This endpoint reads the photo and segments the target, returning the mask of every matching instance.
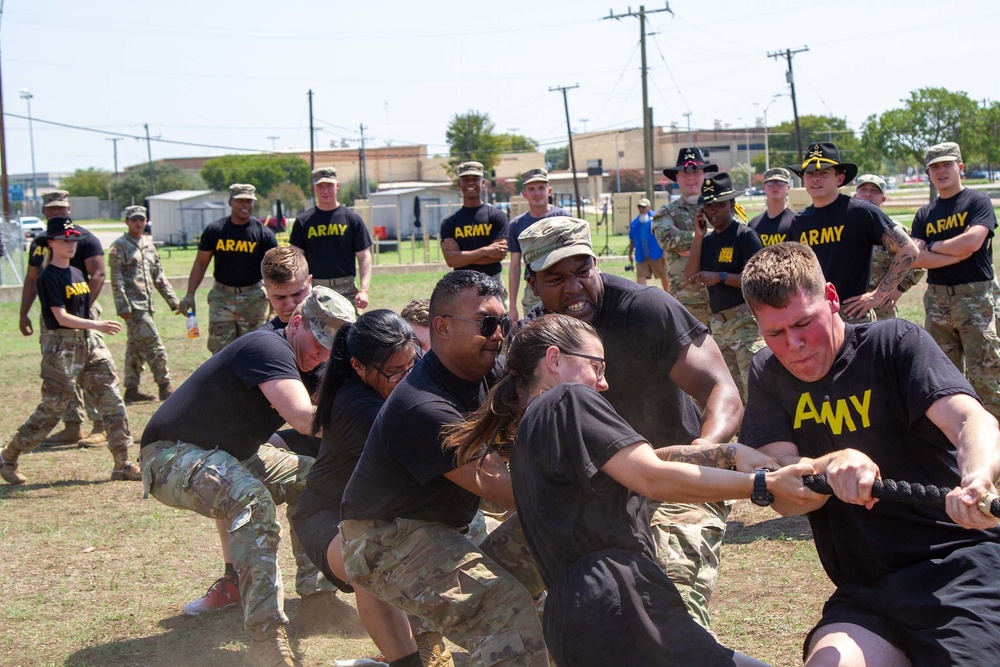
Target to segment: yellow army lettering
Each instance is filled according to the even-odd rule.
[[[946,230],[965,226],[965,222],[968,216],[969,212],[965,211],[938,220],[934,222],[927,222],[925,233],[928,237],[936,233],[940,233]]]
[[[820,409],[818,409],[810,394],[806,392],[801,395],[797,406],[793,428],[798,429],[802,427],[803,422],[809,420],[814,421],[818,424],[826,423],[834,435],[840,435],[845,424],[850,432],[856,431],[858,427],[851,413],[848,400],[860,419],[862,428],[870,427],[869,413],[871,389],[865,391],[860,400],[856,395],[849,396],[848,399],[836,399],[835,409],[828,398],[822,401]]]
[[[45,252],[45,248],[41,246],[37,245],[36,244],[33,254],[33,256],[44,256]]]
[[[475,236],[489,236],[492,228],[492,223],[485,224],[465,225],[461,227],[456,227],[455,232],[455,238],[467,238]]]
[[[79,282],[66,285],[65,287],[66,297],[68,299],[74,296],[79,296],[89,294],[91,290],[87,282]]]
[[[219,239],[215,249],[216,251],[235,252],[253,253],[258,242],[252,242],[243,240],[225,239]]]
[[[325,236],[345,236],[348,226],[347,224],[332,224],[325,225],[321,224],[310,227],[307,232],[307,239]]]
[[[761,234],[760,236],[763,246],[768,246],[782,243],[786,241],[787,234],[780,234],[776,233],[774,234]]]
[[[721,263],[730,263],[733,261],[734,249],[733,247],[725,247],[720,249],[717,261]]]
[[[833,227],[827,227],[820,229],[813,229],[802,232],[800,239],[801,243],[812,246],[829,243],[840,242],[844,225],[840,225]]]

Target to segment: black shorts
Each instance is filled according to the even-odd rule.
[[[689,615],[676,588],[659,567],[646,554],[616,549],[610,549],[589,554],[572,564],[551,588],[545,603],[543,630],[549,651],[557,665],[641,665],[645,667],[691,666],[708,667],[734,667],[733,651],[722,646]]]
[[[914,666],[967,666],[1000,665],[1000,593],[996,590],[1000,577],[1000,544],[986,542],[956,550],[943,559],[925,561],[886,576],[869,585],[847,584],[840,586],[825,604],[822,618],[805,639],[803,657],[807,655],[814,633],[823,626],[835,623],[847,623],[860,626],[884,639],[907,654]]]
[[[307,488],[301,493],[296,512],[291,521],[306,553],[315,565],[319,567],[329,582],[345,593],[354,593],[353,587],[340,579],[331,572],[326,556],[329,546],[339,532],[340,513],[339,506],[335,506],[326,499]]]
[[[317,437],[303,434],[293,429],[284,429],[276,432],[276,435],[280,436],[289,450],[298,455],[302,455],[316,458],[319,452],[321,439]]]

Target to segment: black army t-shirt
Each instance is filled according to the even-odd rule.
[[[210,223],[201,234],[198,250],[212,252],[214,261],[213,277],[217,282],[234,287],[243,287],[262,281],[260,267],[264,254],[269,250],[278,246],[273,233],[254,217],[246,225],[235,225],[229,217]]]
[[[76,267],[61,268],[50,264],[40,274],[37,284],[42,313],[43,323],[48,330],[65,329],[71,327],[62,327],[50,309],[54,307],[63,307],[67,313],[85,319],[90,319],[90,287],[82,271]]]
[[[795,216],[787,240],[800,242],[811,247],[817,256],[827,281],[833,283],[842,302],[848,298],[864,294],[868,288],[874,246],[881,245],[883,234],[896,224],[881,210],[869,202],[841,194],[832,204],[819,208],[810,206]]]
[[[732,274],[741,273],[747,261],[763,247],[760,238],[754,230],[744,224],[733,221],[721,234],[712,231],[705,236],[702,242],[700,267],[702,271],[717,272],[724,272]],[[741,288],[719,283],[707,287],[710,308],[713,314],[745,303]]]
[[[478,509],[480,499],[443,476],[457,467],[454,452],[442,450],[441,430],[443,426],[462,420],[464,414],[473,411],[481,400],[485,383],[466,381],[452,374],[432,351],[427,353],[389,397],[375,420],[360,460],[344,493],[342,507],[342,519],[378,519],[388,521],[404,518],[443,523],[458,528],[467,527]]]
[[[781,441],[794,442],[801,456],[814,458],[850,447],[868,455],[878,466],[882,478],[952,487],[960,483],[956,452],[946,436],[925,415],[936,399],[958,394],[976,395],[971,386],[925,330],[905,320],[893,319],[857,326],[847,325],[845,341],[827,375],[814,383],[802,382],[787,371],[767,348],[753,358],[749,382],[749,398],[739,440],[754,448]],[[942,508],[880,501],[870,510],[831,497],[821,508],[808,514],[819,556],[830,578],[839,586],[851,582],[871,583],[884,575],[930,559],[943,557],[957,548],[1000,537],[1000,530],[982,531],[968,530],[953,523]]]
[[[258,330],[242,336],[206,361],[162,404],[149,421],[142,435],[142,446],[160,440],[177,440],[194,444],[205,449],[219,448],[242,461],[254,454],[285,421],[260,389],[259,385],[272,380],[286,379],[301,380],[294,352],[282,331]]]
[[[952,238],[965,232],[973,226],[985,226],[989,231],[983,244],[969,257],[953,265],[928,270],[928,284],[954,285],[992,280],[994,273],[992,262],[992,240],[997,223],[995,212],[989,197],[984,193],[965,188],[955,196],[945,199],[939,198],[919,210],[915,216],[912,228],[912,236],[928,243]]]
[[[344,205],[340,205],[330,212],[315,207],[297,217],[290,233],[289,240],[290,244],[303,250],[306,257],[310,272],[314,278],[323,279],[341,278],[356,275],[355,262],[357,253],[369,248],[373,243],[362,218],[356,213]]]
[[[515,499],[526,538],[547,587],[552,588],[565,568],[585,555],[605,549],[614,548],[643,553],[652,558],[656,555],[650,531],[645,499],[599,471],[618,451],[644,440],[594,389],[581,384],[563,384],[543,393],[532,401],[522,419],[511,455],[511,472]]]
[[[93,233],[87,233],[83,227],[76,226],[77,230],[83,233],[77,244],[77,251],[70,260],[70,265],[80,270],[87,281],[91,278],[85,264],[86,260],[96,256],[103,256],[104,252],[100,241]],[[46,248],[38,245],[37,240],[32,240],[29,251],[29,265],[40,269],[44,260]]]
[[[749,223],[750,228],[757,232],[764,247],[788,241],[788,234],[792,221],[797,213],[788,207],[776,218],[771,218],[766,211],[752,219]]]
[[[330,507],[339,508],[346,487],[357,465],[377,415],[385,401],[380,394],[366,384],[352,370],[352,376],[336,391],[331,408],[331,419],[323,427],[323,435],[319,452],[307,478],[307,488],[322,497]]]
[[[462,251],[476,250],[488,246],[498,239],[508,237],[508,221],[505,213],[497,208],[484,204],[474,208],[464,207],[442,222],[440,236],[442,240],[449,238],[454,239]],[[461,268],[479,271],[488,275],[495,276],[503,270],[500,262],[486,264],[471,264]]]

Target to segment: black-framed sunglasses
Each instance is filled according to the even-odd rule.
[[[604,377],[606,369],[606,362],[604,358],[585,354],[560,350],[564,355],[583,358],[591,362],[591,365],[595,372],[598,381],[602,380]]]
[[[490,315],[478,320],[449,315],[444,315],[443,317],[479,324],[480,330],[480,334],[484,337],[489,337],[493,335],[499,326],[503,336],[506,337],[510,332],[512,328],[512,320],[507,316],[499,317]]]
[[[370,368],[380,375],[390,384],[397,384],[403,380],[412,371],[416,364],[421,359],[420,355],[416,355],[413,360],[413,363],[408,367],[390,374],[384,372],[380,369],[370,365]]]

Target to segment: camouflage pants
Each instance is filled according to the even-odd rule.
[[[1000,417],[1000,341],[998,337],[995,310],[996,305],[992,287],[988,286],[986,290],[971,294],[949,295],[937,286],[929,285],[924,297],[925,317],[925,327],[956,367],[963,371],[988,411],[996,417]]]
[[[138,389],[144,362],[148,363],[157,386],[169,385],[171,380],[167,366],[166,351],[153,319],[152,314],[146,311],[132,311],[128,319],[126,320],[127,338],[125,358],[124,385],[126,389]]]
[[[99,335],[93,331],[60,329],[48,332],[44,339],[40,376],[42,380],[41,401],[33,413],[17,430],[9,446],[17,452],[29,451],[37,447],[58,423],[79,387],[96,398],[100,417],[108,434],[108,448],[113,453],[125,452],[132,443],[129,423],[123,400],[118,389],[118,382],[112,355]]]
[[[207,345],[213,355],[241,336],[257,329],[264,323],[269,304],[263,287],[241,294],[233,294],[216,286],[208,293],[209,315],[209,333]]]
[[[707,293],[702,285],[688,283],[684,273],[687,257],[674,253],[665,252],[664,256],[669,284],[669,293],[677,299],[700,321],[708,327],[710,323],[711,314],[708,304]]]
[[[61,418],[63,422],[80,424],[89,417],[89,420],[96,423],[102,421],[97,408],[97,402],[93,396],[83,390],[77,382],[72,396]],[[39,327],[40,341],[40,347],[43,354],[46,347],[46,343],[52,335],[42,322]],[[99,313],[99,305],[95,308]]]
[[[160,441],[143,447],[142,466],[144,483],[153,497],[171,507],[191,510],[207,517],[230,521],[229,538],[234,565],[239,577],[245,624],[250,629],[273,623],[288,623],[283,608],[283,581],[277,562],[280,527],[276,517],[276,506],[287,502],[289,515],[294,512],[313,460],[264,444],[254,456],[241,461],[221,450],[207,450],[190,443],[167,441]]]
[[[522,316],[528,313],[541,300],[535,295],[533,290],[526,280],[525,280],[522,288],[523,294],[520,301],[522,308],[521,312]]]
[[[471,665],[520,665],[548,667],[549,660],[533,599],[545,589],[526,544],[516,513],[491,533],[479,548],[454,528],[439,523],[397,518],[394,522],[345,520],[341,524],[345,565],[350,582],[360,585],[376,598],[426,620],[439,632],[471,652]]]
[[[724,359],[740,391],[742,401],[746,405],[750,363],[755,353],[766,347],[749,307],[744,304],[718,313],[713,313],[710,326],[713,338],[721,350]]]
[[[656,561],[675,585],[690,615],[705,629],[710,630],[710,614],[708,608],[717,578],[729,509],[725,503],[692,504],[662,503],[648,499],[647,504],[653,537],[656,543]]]

